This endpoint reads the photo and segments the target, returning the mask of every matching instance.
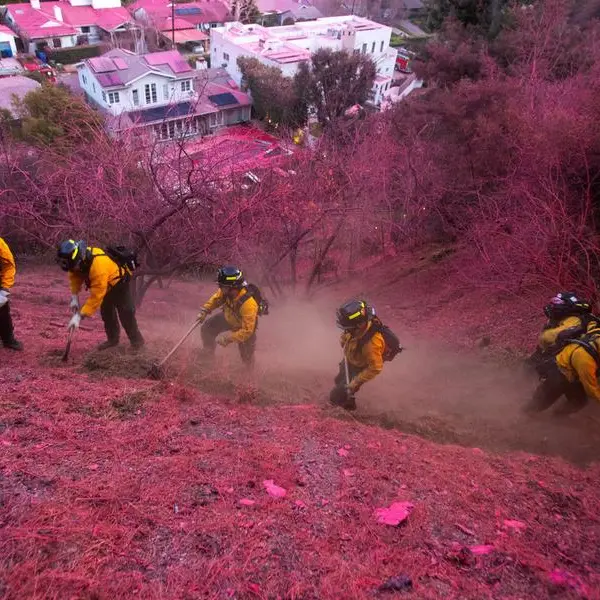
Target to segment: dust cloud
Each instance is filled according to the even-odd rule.
[[[364,386],[357,395],[358,410],[353,414],[357,420],[399,429],[420,435],[441,443],[453,443],[499,451],[521,450],[535,453],[559,455],[577,463],[600,459],[600,409],[593,401],[580,413],[567,417],[557,417],[551,411],[531,417],[521,410],[537,385],[536,377],[516,361],[506,365],[482,353],[471,353],[442,347],[434,340],[408,336],[401,324],[390,321],[382,309],[379,316],[398,334],[405,349],[393,362],[386,364],[380,376]],[[255,369],[251,374],[243,367],[234,346],[218,350],[217,360],[208,366],[199,362],[198,351],[201,346],[199,331],[190,338],[177,359],[176,376],[191,380],[211,392],[249,385],[256,387],[263,396],[277,403],[317,403],[335,415],[343,411],[328,407],[327,400],[341,357],[338,329],[335,324],[335,308],[347,298],[329,293],[306,299],[293,298],[272,303],[270,315],[260,318]],[[192,295],[177,295],[175,310],[171,302],[169,318],[152,318],[150,337],[164,348],[165,340],[176,341],[193,321],[198,308],[211,289],[202,287]],[[193,379],[194,372],[206,372],[208,367],[213,379]],[[221,388],[215,386],[215,378],[222,382]]]

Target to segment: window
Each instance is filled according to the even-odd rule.
[[[102,91],[102,99],[105,103],[106,101],[106,95],[104,91]]]
[[[183,92],[187,92],[191,91],[191,80],[185,80],[181,82],[181,91]]]
[[[381,42],[380,52],[383,52],[384,48],[384,41]]]
[[[92,83],[92,88],[94,93],[96,92],[96,88],[95,83]]]
[[[85,75],[86,74],[82,74],[82,82],[85,84],[83,85],[87,84],[87,79]]]
[[[91,26],[82,26],[81,28],[81,32],[84,34],[90,33],[91,28],[89,27]]]
[[[223,59],[227,61],[231,60],[230,59],[230,57],[228,53],[224,52],[223,53]]]
[[[153,84],[145,84],[145,99],[147,104],[157,103],[157,93],[156,84],[152,83]]]
[[[367,50],[367,43],[364,43],[362,46],[362,53],[365,54],[366,54]]]
[[[360,52],[360,50],[358,49],[354,49],[353,53],[355,54],[359,54]]]
[[[60,48],[62,47],[62,43],[60,38],[58,37],[55,38],[54,37],[52,41],[54,49],[55,48]]]
[[[119,92],[114,91],[116,92],[109,92],[108,95],[108,100],[110,104],[115,104],[120,102]]]
[[[375,53],[376,46],[376,42],[373,42],[372,44],[372,48],[371,53]]]
[[[138,89],[133,89],[132,92],[132,100],[134,105],[137,106],[139,105],[139,94]]]
[[[223,114],[220,112],[216,112],[218,113],[214,113],[210,114],[209,123],[211,127],[215,127],[222,124],[223,122]]]
[[[163,95],[164,99],[168,101],[169,99],[169,89],[168,84],[164,84],[163,87]]]

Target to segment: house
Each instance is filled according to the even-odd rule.
[[[410,18],[420,16],[426,12],[426,8],[422,0],[399,0],[399,7],[401,15]]]
[[[28,77],[18,75],[14,76],[0,78],[0,110],[7,110],[12,114],[13,118],[18,119],[18,115],[15,111],[15,106],[14,102],[21,100],[27,93],[41,88],[41,84]]]
[[[256,5],[262,16],[261,24],[265,24],[266,19],[270,19],[273,25],[288,25],[298,21],[313,20],[323,17],[323,14],[314,6],[310,0],[256,0]]]
[[[129,7],[132,14],[136,20],[161,32],[165,38],[179,46],[189,46],[191,50],[196,48],[201,52],[209,52],[209,33],[210,29],[224,24],[229,18],[229,9],[225,4],[217,0],[206,0],[177,4],[168,0],[138,0]]]
[[[16,36],[14,32],[10,29],[4,25],[0,25],[0,58],[10,58],[16,55],[16,47],[15,40]]]
[[[245,122],[250,119],[251,102],[248,95],[240,91],[237,85],[229,79],[220,82],[212,70],[194,71],[176,50],[138,55],[123,49],[114,49],[100,57],[88,59],[77,65],[79,83],[88,102],[106,114],[109,130],[116,135],[135,129],[154,135],[159,141],[207,134],[223,126]]]
[[[30,0],[30,3],[6,4],[4,8],[4,21],[18,36],[20,48],[23,52],[32,53],[45,47],[55,49],[73,47],[73,46],[99,43],[102,39],[123,31],[133,20],[127,10],[121,6],[120,0],[61,0],[46,2],[38,0]]]
[[[418,26],[410,21],[408,20],[400,20],[398,27],[393,29],[393,33],[402,37],[416,39],[424,39],[430,36]]]
[[[259,25],[244,25],[236,21],[211,30],[211,67],[223,66],[237,84],[241,84],[242,76],[236,60],[241,56],[255,58],[266,65],[279,68],[285,76],[293,76],[302,62],[310,61],[311,54],[322,48],[365,54],[372,58],[377,68],[377,76],[372,90],[370,102],[375,105],[379,105],[384,94],[391,86],[397,52],[389,46],[391,35],[391,28],[358,16],[343,16],[323,18],[313,21],[299,22],[290,26],[272,27],[266,28]]]

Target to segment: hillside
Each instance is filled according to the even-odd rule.
[[[495,412],[503,409],[508,425],[525,417],[488,397],[476,374],[496,372],[478,358],[466,355],[458,370],[456,350],[430,338],[431,324],[418,310],[428,340],[412,338],[398,364],[394,363],[369,395],[361,394],[356,419],[324,405],[321,390],[326,390],[337,361],[336,336],[327,307],[337,301],[342,289],[306,304],[278,305],[262,325],[257,373],[250,379],[241,370],[234,352],[222,352],[213,370],[196,359],[197,338],[175,357],[167,379],[157,382],[145,377],[149,365],[185,330],[204,292],[191,283],[175,283],[167,290],[151,290],[139,318],[150,346],[138,357],[125,347],[103,355],[91,351],[102,335],[100,319],[91,320],[75,342],[71,362],[61,364],[67,296],[64,278],[35,270],[23,271],[14,294],[15,323],[27,350],[22,354],[2,353],[0,431],[0,594],[5,598],[254,598],[351,599],[393,596],[378,589],[393,577],[408,576],[414,598],[600,598],[599,465],[577,467],[558,457],[493,452],[528,445],[547,426],[562,445],[549,445],[552,453],[586,460],[597,441],[583,438],[584,417],[559,425],[549,417],[527,425],[530,440],[500,434]],[[477,393],[492,409],[483,449],[437,444],[401,431],[424,429],[423,416],[434,410],[445,422],[446,441],[469,442],[466,423],[454,419],[463,391],[471,404]],[[409,502],[415,507],[400,527],[378,523],[375,511],[396,502]],[[387,430],[364,421],[382,422],[381,400],[395,407],[385,412]],[[272,497],[264,484],[271,480],[286,492],[284,497]],[[394,383],[402,387],[402,394],[384,396]],[[398,288],[411,303],[411,285]],[[472,419],[481,421],[487,413],[473,409]],[[415,323],[418,314],[406,312],[405,321]],[[435,426],[424,433],[436,439]],[[431,397],[446,389],[444,399]]]

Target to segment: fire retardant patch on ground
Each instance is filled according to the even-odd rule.
[[[39,598],[123,599],[127,598],[352,599],[405,595],[417,598],[598,598],[600,554],[598,465],[580,469],[558,459],[517,454],[498,456],[475,449],[437,445],[413,436],[339,419],[315,406],[244,406],[168,381],[92,376],[76,367],[29,366],[21,355],[3,353],[0,374],[0,596],[8,599]]]

